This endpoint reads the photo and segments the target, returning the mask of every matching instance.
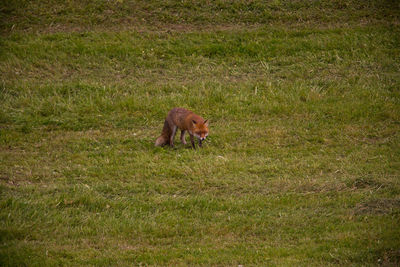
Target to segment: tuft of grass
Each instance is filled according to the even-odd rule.
[[[400,122],[399,7],[396,1],[224,1],[13,1],[2,5],[2,33],[0,56],[0,266],[47,265],[269,265],[273,266],[394,265],[399,263]],[[210,120],[210,132],[203,149],[193,150],[177,141],[175,149],[153,147],[167,112],[174,106],[186,107]]]

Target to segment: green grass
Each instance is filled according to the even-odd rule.
[[[84,265],[105,266],[127,265],[298,266],[344,265],[349,266],[394,266],[400,263],[400,53],[399,4],[395,1],[167,1],[12,1],[1,6],[0,79],[0,266]],[[154,147],[154,141],[160,133],[166,113],[174,106],[186,107],[210,120],[210,132],[203,149],[193,150],[177,141],[175,149]]]

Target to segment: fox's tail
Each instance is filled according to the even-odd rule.
[[[170,126],[169,128],[168,122],[169,121],[165,120],[161,135],[156,139],[155,146],[163,146],[169,144],[169,140],[171,135]]]

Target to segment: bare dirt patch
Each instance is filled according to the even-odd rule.
[[[393,213],[400,212],[400,199],[375,199],[377,200],[373,200],[366,202],[358,204],[355,209],[355,214],[375,214],[380,215],[389,214]]]

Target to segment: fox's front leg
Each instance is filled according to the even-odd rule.
[[[202,141],[203,140],[199,139],[199,147],[202,147]]]
[[[185,133],[186,131],[185,130],[181,130],[181,134],[180,139],[183,144],[186,145],[187,143],[185,139]]]
[[[193,135],[189,133],[191,142],[193,149],[196,149],[194,140],[194,136]]]
[[[173,147],[174,147],[174,140],[177,129],[177,126],[173,126],[172,128],[172,132],[170,138],[170,146]]]

